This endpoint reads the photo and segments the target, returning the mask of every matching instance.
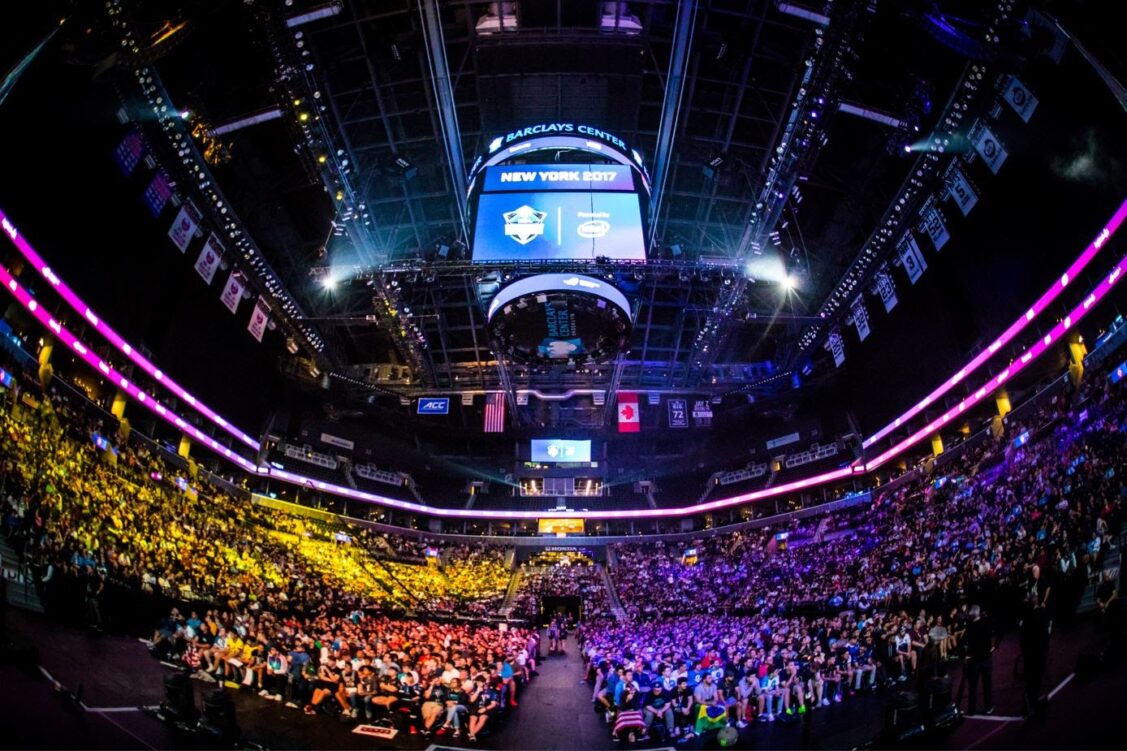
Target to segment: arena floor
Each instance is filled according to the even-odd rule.
[[[137,638],[92,633],[52,623],[41,616],[19,611],[9,614],[8,624],[18,643],[38,648],[41,667],[20,666],[9,659],[1,660],[0,745],[5,748],[98,748],[147,749],[192,747],[190,741],[136,708],[160,702],[165,668],[153,659]],[[1012,671],[1017,649],[1014,637],[1003,640],[995,659],[995,715],[988,718],[968,718],[945,738],[930,739],[928,744],[953,749],[1123,747],[1114,712],[1122,710],[1122,697],[1127,695],[1127,672],[1120,666],[1106,666],[1087,682],[1072,675],[1078,653],[1093,641],[1093,626],[1088,622],[1056,633],[1045,688],[1053,693],[1045,719],[1028,722],[1020,719],[1020,688]],[[567,654],[543,661],[538,676],[520,699],[520,706],[501,729],[475,747],[497,749],[614,749],[607,727],[591,707],[589,685],[580,682],[581,662],[574,642],[569,640]],[[432,744],[421,736],[401,735],[391,741],[356,735],[351,726],[309,716],[246,693],[236,695],[237,718],[246,738],[269,748],[390,748],[422,751]],[[738,748],[861,748],[872,745],[882,726],[884,696],[859,698],[815,712],[807,728],[801,723],[756,724],[741,732]],[[51,679],[72,692],[82,686],[82,708],[68,701]],[[469,746],[446,739],[440,748]]]

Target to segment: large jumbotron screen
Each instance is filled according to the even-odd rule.
[[[645,261],[645,249],[640,197],[635,188],[630,168],[622,165],[500,165],[486,168],[481,196],[476,206],[473,237],[473,261],[510,262],[530,260],[594,260],[601,257],[616,260]]]

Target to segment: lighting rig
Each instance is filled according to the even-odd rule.
[[[813,162],[825,141],[825,118],[819,117],[833,96],[839,78],[847,74],[846,61],[852,40],[867,22],[873,8],[860,10],[847,3],[830,4],[828,25],[818,24],[814,31],[814,40],[785,125],[779,135],[753,211],[733,256],[741,270],[750,257],[763,254],[762,248],[777,230],[786,204],[799,178]],[[753,281],[747,273],[740,273],[733,284],[722,290],[714,310],[697,335],[689,361],[690,367],[696,369],[698,379],[708,371],[738,320],[735,314]]]
[[[135,29],[120,0],[109,0],[105,7],[112,27],[120,36],[121,50],[128,56],[122,66],[130,69],[136,88],[123,82],[117,90],[131,119],[134,106],[152,110],[155,119],[138,115],[138,126],[146,129],[150,146],[162,153],[161,165],[182,177],[177,183],[200,197],[201,212],[228,246],[228,258],[236,260],[247,281],[257,287],[270,308],[272,316],[284,326],[289,334],[304,347],[314,362],[324,363],[332,356],[319,332],[306,321],[304,311],[288,291],[235,212],[234,208],[222,192],[192,136],[192,123],[173,103],[156,70],[144,57],[140,34]]]
[[[991,65],[984,61],[968,61],[961,77],[943,111],[932,134],[910,149],[918,154],[910,171],[861,250],[818,311],[819,322],[807,327],[799,339],[794,361],[810,351],[849,309],[849,302],[873,285],[876,274],[890,265],[900,265],[896,253],[896,239],[902,236],[906,229],[918,223],[920,211],[936,200],[936,192],[945,190],[942,179],[943,155],[966,129],[966,121],[975,104],[982,100],[987,88],[982,82]],[[996,48],[999,40],[995,30],[1007,21],[1013,10],[1013,3],[1008,0],[997,3],[994,16],[981,42],[984,48]]]

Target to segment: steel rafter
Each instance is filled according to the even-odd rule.
[[[419,7],[432,91],[438,110],[444,147],[460,234],[459,239],[466,239],[468,235],[466,163],[464,159],[453,86],[446,56],[446,44],[437,0],[420,0]]]

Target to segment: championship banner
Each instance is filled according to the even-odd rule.
[[[261,343],[269,321],[269,309],[261,295],[256,302],[255,308],[248,324],[248,330],[255,339]]]
[[[154,217],[159,217],[172,194],[172,189],[167,178],[163,172],[158,171],[153,177],[144,193],[144,200]]]
[[[836,367],[841,367],[845,360],[844,343],[840,332],[834,331],[829,336],[827,340],[827,347],[832,354]]]
[[[950,238],[950,235],[947,229],[942,212],[937,206],[932,205],[925,209],[921,216],[922,220],[922,227],[931,239],[936,250],[940,251]]]
[[[928,267],[917,242],[909,231],[904,236],[898,246],[898,250],[904,267],[912,284],[915,284]]]
[[[667,400],[668,414],[668,424],[669,428],[689,428],[689,422],[687,400],[675,398]]]
[[[887,271],[883,270],[876,275],[876,290],[883,303],[887,313],[890,313],[892,309],[896,306],[898,300],[895,289],[895,284],[891,275]]]
[[[182,254],[185,252],[191,240],[195,233],[199,218],[191,202],[186,201],[182,206],[167,234]]]
[[[1007,157],[1008,153],[988,127],[983,124],[974,144],[976,150],[991,169],[992,173],[996,174]]]
[[[949,194],[958,205],[964,216],[968,215],[977,203],[978,197],[967,177],[963,174],[962,170],[956,167],[949,176],[948,188]]]
[[[1004,95],[1005,100],[1024,122],[1028,123],[1039,103],[1038,98],[1033,95],[1016,76],[1010,76]]]
[[[115,148],[114,157],[123,174],[127,176],[131,174],[143,158],[145,151],[144,141],[140,133],[136,130],[132,130],[125,137],[119,145]]]
[[[852,304],[852,310],[854,321],[860,341],[864,341],[870,333],[870,329],[868,315],[864,303],[863,296],[859,295]]]
[[[244,290],[244,283],[239,279],[235,270],[232,270],[221,294],[221,301],[233,315],[236,312]]]
[[[206,284],[210,285],[219,266],[222,255],[222,245],[214,233],[209,236],[202,249],[194,267],[197,272]]]
[[[638,398],[637,394],[631,393],[620,393],[618,396],[618,403],[617,407],[618,415],[618,432],[622,433],[627,432],[640,432],[640,420]]]

